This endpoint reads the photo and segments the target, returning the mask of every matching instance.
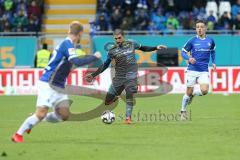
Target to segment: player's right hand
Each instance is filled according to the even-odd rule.
[[[98,51],[94,53],[94,56],[99,59],[102,57],[101,53]]]
[[[86,81],[90,83],[91,82],[93,81],[94,77],[90,74],[88,74],[85,78]]]
[[[197,63],[196,62],[195,58],[190,57],[189,59],[189,63],[193,64]]]

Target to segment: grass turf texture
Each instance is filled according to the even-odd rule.
[[[191,114],[192,120],[183,122],[174,120],[168,121],[165,119],[153,121],[148,116],[152,113],[156,113],[175,114],[179,112],[182,95],[166,95],[158,97],[137,99],[137,107],[135,107],[134,114],[141,113],[140,117],[135,117],[136,124],[128,125],[122,124],[122,117],[125,111],[125,106],[122,101],[114,111],[117,119],[112,125],[106,125],[101,122],[100,118],[85,122],[68,122],[53,124],[44,122],[34,128],[31,134],[24,137],[25,143],[21,144],[15,144],[10,141],[10,137],[16,130],[22,122],[34,109],[36,97],[32,96],[0,96],[1,105],[0,110],[0,159],[4,159],[8,160],[12,159],[17,160],[22,159],[45,160],[62,159],[78,159],[89,160],[95,159],[99,160],[104,159],[115,159],[113,160],[131,159],[146,160],[144,159],[185,160],[193,159],[196,160],[238,160],[240,155],[240,135],[240,104],[239,95],[232,95],[228,96],[218,95],[210,95],[203,97],[196,97],[191,105]],[[74,103],[71,109],[74,112],[84,112],[101,102],[91,98],[83,97],[73,97]]]

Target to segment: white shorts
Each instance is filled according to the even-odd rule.
[[[61,102],[67,100],[69,100],[68,95],[61,93],[58,92],[52,89],[47,82],[44,82],[39,80],[37,86],[38,84],[38,90],[37,105],[35,106],[40,107],[48,107],[50,108],[55,107]]]
[[[198,83],[199,84],[209,84],[209,73],[207,72],[203,72],[191,71],[187,70],[186,73],[186,83],[187,87],[194,87],[194,85]]]

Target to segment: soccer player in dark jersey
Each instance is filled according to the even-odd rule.
[[[216,69],[215,56],[215,43],[213,39],[207,36],[206,35],[206,31],[207,29],[206,24],[203,20],[199,20],[197,21],[196,22],[196,31],[197,35],[189,40],[184,46],[182,50],[182,57],[189,62],[186,73],[186,77],[187,81],[186,83],[187,87],[186,93],[183,97],[182,102],[181,113],[181,117],[182,121],[187,119],[187,114],[186,110],[187,106],[191,103],[194,96],[202,96],[207,94],[209,89],[209,72],[208,74],[209,68],[208,69],[209,66],[210,56],[212,61],[213,71],[217,70]],[[199,85],[200,83],[200,90],[194,89],[194,85],[198,83]],[[190,52],[190,56],[186,53]]]
[[[38,95],[35,113],[26,119],[22,124],[18,130],[12,137],[12,141],[18,143],[23,142],[23,136],[24,132],[30,133],[31,129],[36,125],[43,119],[48,122],[54,122],[52,123],[64,121],[68,119],[70,113],[69,109],[70,105],[70,102],[67,94],[61,93],[53,88],[55,87],[64,88],[66,80],[68,76],[72,69],[76,67],[85,65],[90,63],[100,58],[101,58],[101,54],[97,51],[94,55],[83,57],[79,57],[76,52],[76,46],[80,39],[83,33],[83,27],[78,21],[74,21],[70,24],[67,38],[62,41],[55,49],[47,67],[44,70],[44,72],[40,79],[38,83]],[[53,112],[48,113],[49,108],[53,108]]]
[[[87,81],[90,82],[97,76],[105,70],[110,64],[113,59],[115,62],[115,76],[112,81],[112,84],[106,96],[105,101],[105,105],[108,105],[115,101],[120,94],[121,94],[124,89],[126,93],[126,116],[125,123],[130,125],[131,121],[131,116],[133,108],[134,102],[134,94],[137,93],[137,76],[138,66],[137,61],[135,55],[135,50],[150,51],[152,51],[166,48],[167,47],[163,45],[159,45],[155,47],[143,46],[135,42],[129,40],[125,40],[123,31],[117,28],[114,32],[115,45],[108,51],[108,57],[104,64],[99,67],[95,73],[89,74],[86,78]]]

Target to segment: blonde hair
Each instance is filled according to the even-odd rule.
[[[69,34],[75,35],[80,34],[78,33],[83,31],[83,28],[82,23],[81,25],[79,21],[72,21],[69,26]]]

